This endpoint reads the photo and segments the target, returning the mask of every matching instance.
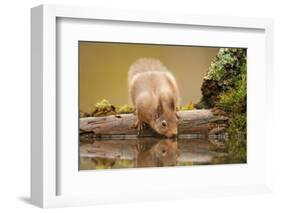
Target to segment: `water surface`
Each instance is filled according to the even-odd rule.
[[[170,139],[163,139],[147,137],[145,138],[119,139],[97,139],[92,142],[80,142],[80,170],[84,170],[122,168],[137,168],[152,167],[175,166],[181,166],[200,165],[225,163],[223,160],[227,154],[225,144],[225,139],[220,137],[211,139],[202,137]]]

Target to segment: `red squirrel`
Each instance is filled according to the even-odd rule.
[[[159,60],[151,58],[141,58],[136,61],[130,66],[128,74],[129,94],[132,102],[136,110],[136,125],[139,135],[142,130],[145,122],[158,133],[167,137],[172,137],[177,135],[178,117],[176,111],[176,106],[178,103],[179,96],[178,87],[175,78]]]

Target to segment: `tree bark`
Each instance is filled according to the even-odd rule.
[[[80,118],[80,139],[89,139],[97,137],[113,138],[118,139],[137,138],[137,130],[135,127],[135,121],[136,123],[135,115],[131,113],[132,114],[121,114],[99,117],[92,117]],[[228,123],[228,117],[220,115],[214,115],[211,110],[191,110],[187,111],[178,111],[179,117],[178,132],[179,136],[183,135],[194,134],[206,135],[211,134],[219,134],[223,133]],[[147,125],[146,126],[140,136],[157,136],[157,133]]]

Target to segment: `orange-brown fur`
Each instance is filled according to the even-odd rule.
[[[144,167],[153,167],[172,166],[176,166],[177,164],[177,159],[179,155],[178,146],[177,147],[177,142],[172,140],[173,139],[162,139],[157,142],[152,144],[153,145],[149,147],[146,147],[147,143],[146,142],[142,142],[142,144],[138,144],[137,149],[137,153],[135,161],[135,166],[139,168]]]
[[[177,127],[178,121],[176,111],[176,107],[178,100],[178,89],[176,81],[172,74],[168,70],[159,60],[147,58],[143,58],[138,60],[130,67],[128,76],[129,82],[129,91],[131,100],[136,109],[137,125],[140,132],[142,129],[143,123],[147,123],[157,132],[162,135],[169,137],[175,136],[177,133]]]

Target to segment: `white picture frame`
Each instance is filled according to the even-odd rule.
[[[271,106],[272,101],[270,93],[273,87],[272,83],[273,75],[273,21],[269,19],[264,19],[233,17],[222,17],[198,15],[157,13],[144,11],[126,11],[106,9],[65,6],[43,5],[31,9],[31,39],[32,73],[31,80],[32,84],[31,123],[31,203],[44,208],[51,207],[85,205],[104,203],[129,202],[136,202],[146,200],[182,199],[190,197],[222,195],[245,194],[269,192],[271,176],[269,163],[266,159],[268,155],[265,150],[270,145],[269,136],[269,131],[260,132],[261,127],[258,123],[250,122],[248,128],[250,132],[248,141],[261,141],[249,153],[253,160],[246,166],[236,165],[229,167],[218,166],[214,167],[195,167],[187,172],[191,175],[189,180],[195,180],[190,184],[183,185],[171,184],[177,182],[182,183],[182,177],[186,177],[187,168],[176,168],[171,173],[171,168],[159,169],[155,172],[151,169],[136,169],[129,171],[100,171],[94,174],[84,173],[82,179],[71,178],[74,174],[63,169],[65,164],[61,163],[61,153],[76,151],[63,145],[58,146],[57,142],[59,137],[58,124],[59,110],[58,89],[61,83],[68,81],[57,77],[58,61],[58,34],[59,20],[99,20],[102,24],[108,21],[119,26],[126,23],[145,24],[175,28],[179,26],[182,28],[192,26],[214,30],[219,29],[229,32],[238,31],[261,32],[256,43],[262,43],[259,55],[262,67],[257,67],[260,71],[256,77],[249,78],[249,92],[253,95],[254,89],[259,90],[261,103],[257,108],[252,110],[248,119],[254,121],[254,116],[257,110],[263,110]],[[117,188],[111,193],[102,193],[103,187],[97,188],[97,194],[86,193],[87,189],[84,185],[81,191],[74,187],[74,181],[82,180],[88,182],[89,178],[105,179],[110,182],[119,177],[136,177],[135,182],[145,179],[149,174],[153,185],[150,192],[146,193],[147,188],[142,184],[138,187],[130,184]],[[209,175],[210,180],[215,181],[215,176],[224,172],[229,174],[236,173],[237,179],[230,182],[200,185],[199,176]],[[261,118],[266,127],[266,131],[270,129],[270,111]],[[251,176],[260,175],[250,183],[250,178],[238,179],[244,171]],[[197,44],[215,46],[216,42],[209,39],[204,42],[198,40]],[[251,94],[249,108],[259,101]],[[69,189],[66,194],[60,192],[61,184]],[[257,167],[254,161],[263,162],[261,167]],[[163,181],[154,181],[163,176]],[[255,130],[260,137],[253,136]],[[60,177],[70,175],[67,180]],[[251,63],[250,70],[254,68],[255,64]],[[167,185],[166,178],[171,178]],[[70,193],[73,191],[79,191],[79,193]],[[255,43],[251,46],[254,50]],[[210,174],[214,171],[214,177]],[[75,37],[69,35],[70,39]],[[78,142],[73,139],[73,143]],[[122,178],[117,179],[122,182]],[[211,31],[209,35],[212,38]],[[61,175],[62,171],[66,173]],[[90,186],[88,191],[92,190]],[[74,156],[71,160],[76,159]]]

